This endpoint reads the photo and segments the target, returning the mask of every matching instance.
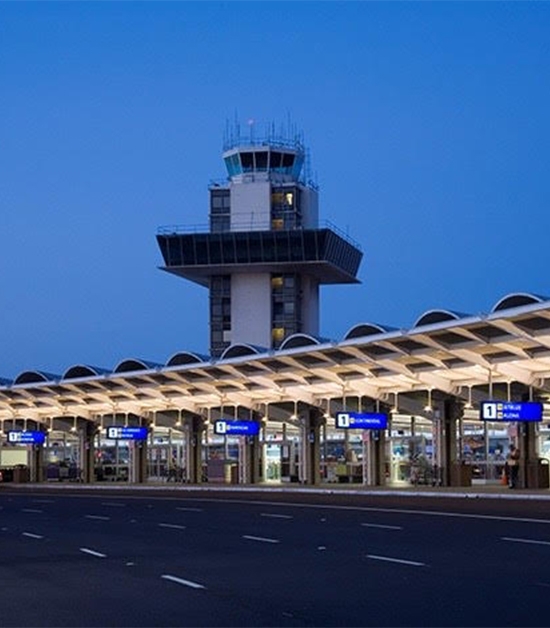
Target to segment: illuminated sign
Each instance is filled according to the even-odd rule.
[[[543,417],[543,407],[542,403],[536,402],[516,402],[494,401],[482,401],[480,408],[480,419],[487,421],[541,421]]]
[[[336,427],[343,429],[387,429],[388,416],[384,413],[366,413],[344,412],[336,413]]]
[[[43,444],[45,441],[45,433],[40,431],[20,431],[12,430],[7,432],[8,438],[8,442],[14,444]]]
[[[214,430],[217,435],[254,436],[259,434],[260,424],[254,421],[223,420],[217,420],[214,425]]]
[[[111,426],[107,428],[107,438],[114,440],[146,440],[148,435],[148,431],[147,427],[139,427],[117,426]]]

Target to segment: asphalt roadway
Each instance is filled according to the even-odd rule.
[[[355,492],[195,490],[179,487],[171,490],[95,489],[80,487],[18,487],[5,485],[0,488],[0,626],[103,626],[107,627],[226,626],[550,626],[550,503],[548,492],[539,496],[514,494],[460,497],[446,493],[396,494],[367,491]]]

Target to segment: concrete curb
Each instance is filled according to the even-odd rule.
[[[69,491],[83,492],[90,491],[116,492],[129,491],[137,492],[202,493],[223,493],[290,494],[348,495],[368,497],[402,497],[472,499],[550,501],[550,492],[546,491],[541,493],[523,492],[519,490],[507,493],[502,490],[498,492],[463,490],[465,491],[432,490],[376,489],[378,488],[337,489],[318,487],[305,487],[227,486],[223,485],[215,486],[204,486],[175,484],[151,485],[89,484],[51,484],[47,483],[31,484],[10,484],[0,485],[0,495],[3,489],[8,490],[25,492],[31,490],[60,492]]]

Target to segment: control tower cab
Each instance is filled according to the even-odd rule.
[[[207,287],[210,292],[210,350],[212,356],[220,356],[230,344],[242,343],[276,349],[285,338],[296,332],[319,335],[319,288],[320,284],[357,283],[356,275],[362,256],[358,246],[332,226],[318,227],[318,189],[304,178],[305,151],[301,141],[270,137],[260,140],[231,139],[224,148],[223,157],[228,177],[226,181],[209,185],[210,209],[209,232],[198,233],[170,227],[160,229],[157,238],[165,263],[164,270]]]

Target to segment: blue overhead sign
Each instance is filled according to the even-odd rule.
[[[222,435],[245,436],[254,436],[259,434],[260,426],[259,422],[251,421],[227,420],[222,420],[215,421],[214,428],[215,434]]]
[[[495,401],[482,401],[480,408],[480,419],[487,421],[541,421],[543,417],[543,404],[538,402],[517,402]]]
[[[107,438],[114,440],[146,440],[148,435],[148,427],[112,426],[107,427]]]
[[[336,427],[343,429],[387,429],[388,416],[384,413],[366,413],[344,412],[336,413]]]
[[[40,431],[28,431],[12,430],[7,432],[8,438],[8,442],[14,444],[43,444],[45,441],[45,433]]]

